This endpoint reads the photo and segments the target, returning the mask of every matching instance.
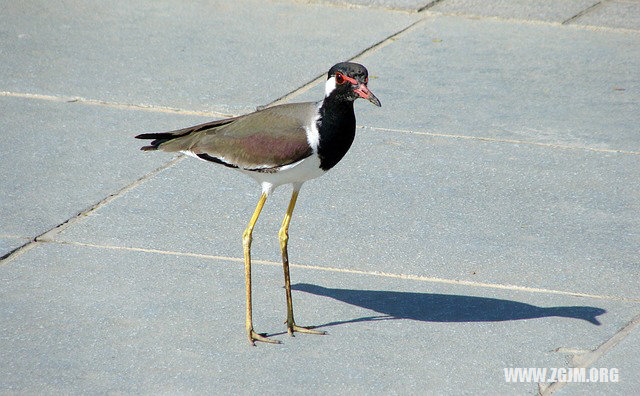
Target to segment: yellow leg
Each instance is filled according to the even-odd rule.
[[[278,341],[269,339],[264,335],[256,333],[253,329],[252,316],[251,280],[251,253],[250,253],[252,238],[252,232],[266,200],[267,196],[264,192],[261,196],[249,223],[243,234],[243,241],[245,268],[246,296],[246,317],[245,324],[248,337],[251,344],[255,346],[255,341],[258,341],[270,343],[281,343]]]
[[[287,247],[288,241],[288,230],[292,215],[298,196],[299,190],[294,189],[291,198],[288,208],[280,229],[279,234],[280,247],[281,249],[285,281],[285,285],[287,304],[287,318],[286,322],[289,335],[293,336],[295,332],[314,334],[325,334],[327,332],[312,330],[312,327],[307,327],[297,326],[294,319],[293,312],[291,289],[289,270],[289,264]]]

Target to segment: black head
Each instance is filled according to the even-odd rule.
[[[381,103],[367,87],[368,81],[368,72],[366,68],[360,64],[348,62],[343,62],[335,65],[328,71],[328,78],[325,87],[325,96],[335,98],[338,100],[353,101],[358,98],[363,98],[368,100],[375,105],[380,107]]]

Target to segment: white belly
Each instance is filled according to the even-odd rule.
[[[310,156],[298,162],[280,168],[278,172],[271,173],[265,172],[259,172],[240,170],[240,172],[247,174],[253,178],[262,185],[263,191],[269,193],[278,186],[288,184],[300,185],[304,182],[311,179],[316,178],[322,175],[326,172],[320,168],[320,160],[315,153]]]

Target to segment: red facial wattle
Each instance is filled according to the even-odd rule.
[[[357,94],[360,97],[369,101],[375,105],[381,108],[381,103],[373,93],[369,90],[367,86],[368,78],[366,78],[364,83],[360,83],[355,79],[338,72],[335,77],[336,84],[341,85],[346,83],[350,83],[353,87],[353,92]]]

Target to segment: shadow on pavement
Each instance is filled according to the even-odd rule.
[[[491,298],[458,295],[369,290],[358,290],[327,288],[313,284],[299,283],[291,286],[293,290],[301,291],[321,296],[329,297],[349,304],[375,311],[384,315],[359,318],[345,321],[331,322],[315,327],[324,327],[364,321],[399,319],[409,319],[430,322],[487,322],[529,319],[547,317],[562,317],[585,320],[595,325],[601,325],[596,316],[603,315],[607,311],[598,307],[580,306],[540,307],[515,301]]]

